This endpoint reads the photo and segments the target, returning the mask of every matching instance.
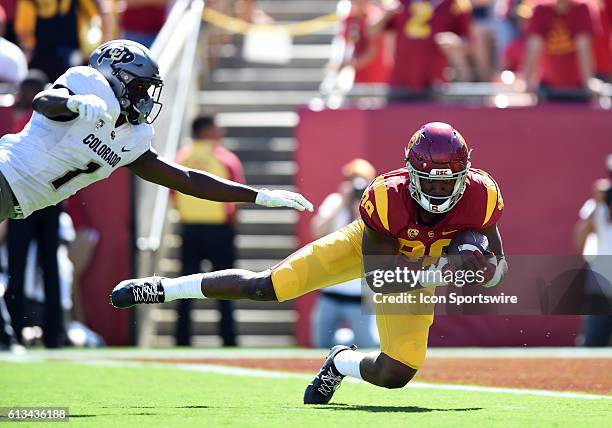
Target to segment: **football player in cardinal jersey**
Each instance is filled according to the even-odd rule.
[[[200,171],[189,169],[159,157],[151,146],[154,131],[151,114],[155,104],[160,108],[159,98],[163,83],[156,63],[147,48],[135,42],[124,40],[113,40],[100,45],[91,55],[88,66],[71,68],[58,78],[51,88],[38,94],[33,101],[34,112],[29,122],[20,133],[5,135],[0,140],[0,220],[10,217],[15,219],[24,218],[37,210],[60,202],[85,187],[108,176],[118,168],[124,166],[144,179],[199,198],[225,202],[250,202],[269,207],[284,206],[302,210],[312,210],[311,204],[301,195],[286,191],[262,189],[258,190]]]
[[[489,248],[497,257],[487,258],[478,251],[465,262],[474,269],[482,269],[488,272],[482,285],[489,288],[500,283],[507,269],[500,236],[496,224],[503,210],[503,203],[498,185],[486,172],[471,168],[470,152],[462,136],[447,123],[428,123],[413,135],[406,147],[406,167],[379,176],[367,188],[361,200],[361,219],[304,247],[270,269],[259,273],[235,269],[194,275],[172,279],[153,277],[123,281],[112,290],[111,304],[123,308],[142,303],[156,303],[184,298],[248,299],[285,301],[315,290],[357,278],[379,269],[369,255],[391,255],[393,259],[420,259],[423,264],[428,255],[437,263],[429,263],[428,269],[446,269],[442,255],[456,232],[463,230],[474,230],[488,237]],[[424,361],[429,328],[433,321],[433,312],[389,313],[384,304],[376,304],[377,323],[381,341],[380,353],[365,354],[343,345],[333,347],[320,371],[306,389],[303,400],[307,405],[328,403],[344,376],[352,376],[385,388],[401,388],[410,381]],[[433,292],[435,286],[447,285],[442,283],[420,281],[418,289],[424,293]]]

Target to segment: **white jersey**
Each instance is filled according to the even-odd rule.
[[[131,125],[127,123],[114,129],[114,124],[120,113],[119,103],[106,79],[95,69],[88,67],[72,67],[58,78],[55,84],[69,89],[72,93],[82,95],[90,94],[98,96],[106,102],[109,113],[113,119],[111,123],[92,124],[78,117],[68,122],[55,121],[35,112],[21,133],[5,135],[0,140],[0,170],[8,182],[19,204],[18,216],[23,219],[35,211],[58,203],[93,183],[108,177],[116,169],[131,163],[150,149],[154,131],[150,124]]]

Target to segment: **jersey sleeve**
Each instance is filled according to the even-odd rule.
[[[574,21],[575,31],[576,34],[584,34],[590,36],[594,35],[596,33],[600,31],[597,25],[599,22],[598,17],[591,14],[591,10],[587,4],[580,4],[577,8]]]
[[[64,87],[68,89],[71,94],[86,95],[95,95],[102,99],[107,104],[107,111],[113,118],[113,122],[117,119],[120,113],[120,108],[119,103],[110,86],[102,74],[93,68],[86,66],[79,66],[70,68],[54,82],[53,87]]]
[[[486,191],[486,206],[481,229],[487,228],[497,223],[501,217],[504,208],[504,204],[500,189],[498,184],[491,176],[484,172],[481,176],[482,183],[484,184]]]
[[[100,96],[97,92],[98,82],[95,81],[95,75],[91,72],[89,67],[80,66],[70,68],[56,80],[53,86],[59,86],[67,88],[72,93],[81,95],[92,94]]]
[[[544,16],[545,10],[543,5],[537,5],[533,10],[533,14],[529,20],[527,24],[526,31],[527,34],[532,34],[540,36],[545,38],[546,34],[545,18]]]
[[[372,229],[378,232],[386,235],[393,236],[389,223],[389,195],[385,177],[381,175],[376,178],[365,190],[360,203],[360,215],[365,224]]]

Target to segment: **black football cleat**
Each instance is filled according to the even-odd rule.
[[[304,394],[304,404],[327,404],[331,399],[335,391],[339,387],[344,376],[339,373],[334,364],[334,359],[337,354],[346,350],[356,350],[357,348],[354,344],[350,347],[343,345],[337,345],[332,347],[322,367],[319,372],[307,387]]]
[[[112,291],[110,296],[110,301],[111,305],[117,308],[128,308],[138,304],[142,304],[163,303],[165,299],[164,291],[161,282],[162,278],[157,276],[143,278],[126,280],[119,283]]]

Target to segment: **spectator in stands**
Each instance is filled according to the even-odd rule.
[[[385,34],[381,32],[375,35],[370,34],[369,30],[383,15],[382,9],[371,0],[340,0],[337,9],[337,13],[342,19],[332,43],[330,59],[326,69],[326,74],[319,88],[321,100],[326,99],[327,105],[336,107],[342,104],[344,97],[352,88],[354,84],[387,83],[391,59],[386,44]]]
[[[597,77],[606,82],[610,82],[612,77],[612,33],[611,29],[612,23],[612,0],[590,0],[594,5],[598,12],[599,18],[601,25],[601,31],[594,36],[593,43],[593,53],[595,60],[595,68]]]
[[[262,25],[263,24],[270,24],[274,22],[273,18],[266,14],[261,7],[259,7],[257,0],[236,0],[234,3],[234,13],[236,17],[250,23]]]
[[[213,70],[217,68],[218,61],[223,55],[225,47],[233,44],[232,40],[235,36],[220,28],[210,24],[201,35],[202,39],[199,45],[200,55],[202,67],[200,69],[200,79],[203,87],[210,76],[209,70]],[[206,4],[206,10],[213,10],[232,17],[234,13],[232,0],[209,0]]]
[[[587,273],[586,289],[587,297],[587,309],[590,314],[586,316],[583,328],[584,346],[608,346],[612,337],[612,264],[610,260],[612,253],[612,153],[607,158],[608,178],[599,179],[595,181],[593,188],[593,197],[584,204],[580,211],[580,219],[576,225],[575,238],[577,247],[583,254],[588,263],[589,269]]]
[[[445,73],[447,65],[451,65],[455,73],[455,80],[464,81],[473,80],[467,59],[467,44],[465,39],[471,34],[471,6],[469,0],[455,0],[425,1],[403,0],[397,7],[388,11],[372,29],[372,34],[376,34],[380,31],[387,30],[394,32],[395,38],[394,64],[391,69],[389,83],[391,87],[390,101],[426,97],[434,84],[446,80]]]
[[[71,312],[75,304],[72,297],[74,265],[71,259],[69,248],[74,241],[76,235],[72,218],[65,212],[61,212],[59,220],[59,228],[58,232],[59,242],[57,257],[59,269],[60,287],[60,300],[66,326],[66,340],[70,345],[80,347],[92,347],[104,345],[104,341],[99,335],[88,328],[81,322],[73,319]],[[24,289],[28,308],[29,326],[39,326],[44,322],[39,315],[45,311],[40,309],[44,304],[46,297],[44,289],[43,273],[38,262],[37,243],[32,242],[29,247],[27,257]],[[40,328],[34,328],[29,330],[34,334],[29,338],[24,336],[24,340],[38,339],[35,334]]]
[[[126,8],[121,17],[121,25],[123,32],[123,38],[135,41],[142,44],[147,47],[151,47],[157,35],[161,29],[165,21],[168,7],[168,0],[126,0]]]
[[[30,119],[32,112],[32,100],[34,99],[35,95],[44,90],[48,82],[48,78],[42,71],[33,69],[28,72],[25,78],[20,84],[18,92],[15,97],[14,110],[14,123],[16,132],[22,130]]]
[[[385,46],[385,39],[383,34],[369,35],[369,28],[382,18],[383,11],[372,0],[351,0],[350,5],[350,10],[347,16],[343,19],[338,36],[340,46],[337,57],[330,60],[330,65],[335,71],[339,71],[342,67],[347,66],[353,67],[355,72],[354,83],[387,83],[390,63]]]
[[[525,1],[519,3],[514,6],[514,11],[508,13],[512,16],[517,28],[519,31],[517,37],[513,39],[506,45],[502,54],[500,69],[511,71],[517,74],[523,70],[525,54],[525,48],[527,37],[527,24],[533,13],[533,8]],[[540,75],[539,67],[536,67],[536,74]]]
[[[474,21],[472,43],[472,53],[475,67],[477,80],[484,81],[490,81],[495,79],[494,73],[508,69],[505,65],[505,53],[509,47],[520,35],[519,26],[520,20],[515,13],[520,9],[519,5],[527,6],[530,0],[472,0]]]
[[[4,37],[6,28],[6,14],[1,4],[0,7],[0,83],[8,83],[17,84],[23,80],[27,73],[27,61],[24,53],[19,47]]]
[[[496,53],[498,62],[498,66],[501,64],[502,58],[509,44],[519,36],[521,32],[519,27],[520,19],[516,14],[522,9],[518,6],[522,4],[526,4],[531,0],[494,0],[495,31],[496,45]]]
[[[95,250],[100,239],[100,234],[97,229],[93,226],[86,211],[83,206],[84,205],[79,192],[69,198],[66,202],[66,211],[72,219],[75,231],[75,235],[69,246],[69,257],[73,265],[72,292],[72,319],[82,324],[86,324],[86,320],[84,315],[80,297],[81,279],[89,266]]]
[[[3,268],[0,274],[0,352],[6,351],[19,352],[23,352],[23,347],[19,345],[11,322],[11,318],[5,302],[5,294],[7,286],[7,276],[6,272]],[[6,231],[7,221],[0,222],[0,243],[4,244],[6,237]]]
[[[234,244],[236,205],[231,203],[223,203],[201,200],[185,194],[175,193],[175,204],[180,216],[182,244],[181,251],[182,275],[194,274],[202,271],[201,262],[207,259],[212,265],[212,270],[230,269],[234,267],[236,257]],[[245,182],[240,161],[234,154],[220,145],[224,132],[216,125],[214,115],[204,115],[196,118],[192,124],[192,133],[193,143],[181,149],[177,155],[177,162],[191,168],[197,168],[240,183]],[[233,301],[219,301],[220,321],[219,330],[224,346],[236,346],[235,324],[233,316]],[[179,303],[176,337],[177,345],[186,346],[191,345],[191,300],[184,300]]]
[[[17,339],[11,324],[11,319],[4,297],[5,292],[7,288],[8,278],[2,271],[3,274],[0,280],[0,350],[14,350],[21,351],[21,347],[17,343]],[[32,85],[30,80],[27,76],[26,79],[21,82],[14,106],[15,111],[12,123],[15,129],[21,129],[24,125],[23,120],[27,115],[26,124],[31,114],[31,101],[36,91],[29,96],[29,89]],[[6,239],[7,222],[2,222],[0,226],[0,242],[4,243]],[[3,40],[0,36],[0,76],[7,70],[3,68],[2,54],[7,52],[3,50]],[[25,66],[25,55],[23,61]],[[43,83],[41,88],[45,88]],[[31,71],[28,76],[34,72]]]
[[[70,67],[83,64],[90,54],[102,41],[103,33],[101,11],[96,0],[78,0],[62,2],[40,2],[33,0],[19,0],[16,13],[15,30],[20,46],[27,52],[30,67],[42,70],[53,82]]]
[[[24,286],[26,265],[28,249],[31,242],[37,242],[39,262],[43,272],[43,278],[45,290],[45,306],[43,327],[44,331],[44,343],[46,347],[53,348],[61,347],[65,339],[62,311],[60,303],[60,289],[57,253],[59,244],[58,232],[59,228],[59,217],[62,210],[61,206],[51,206],[38,211],[27,218],[22,220],[9,220],[7,240],[8,252],[8,271],[9,277],[6,301],[11,317],[17,339],[21,342],[25,311],[24,300]],[[45,85],[37,80],[30,85],[30,81],[22,86],[17,97],[20,107],[20,116],[29,118],[32,113],[32,101],[37,92],[29,86]],[[20,127],[15,132],[21,131]]]
[[[472,11],[473,23],[472,44],[471,48],[475,67],[475,76],[476,80],[486,82],[492,79],[494,70],[496,65],[496,59],[494,55],[496,44],[496,26],[495,13],[492,0],[472,0]]]
[[[374,316],[363,314],[361,304],[361,279],[356,279],[345,283],[322,289],[317,302],[311,316],[311,323],[312,341],[315,346],[325,348],[330,347],[337,343],[334,336],[343,323],[347,324],[353,332],[354,338],[349,342],[361,347],[373,347],[379,343]],[[342,167],[343,180],[339,187],[338,191],[329,195],[324,199],[311,223],[311,230],[314,238],[319,238],[340,229],[359,217],[359,203],[363,192],[369,183],[375,178],[376,174],[374,167],[367,161],[362,159],[355,159]]]
[[[525,87],[531,91],[539,87],[539,94],[543,100],[588,101],[592,93],[599,91],[602,83],[595,76],[595,64],[592,52],[592,41],[594,36],[600,29],[599,18],[589,5],[579,0],[539,0],[535,7],[527,28],[527,37],[525,59],[522,75]],[[536,75],[536,67],[542,58],[542,77]]]

